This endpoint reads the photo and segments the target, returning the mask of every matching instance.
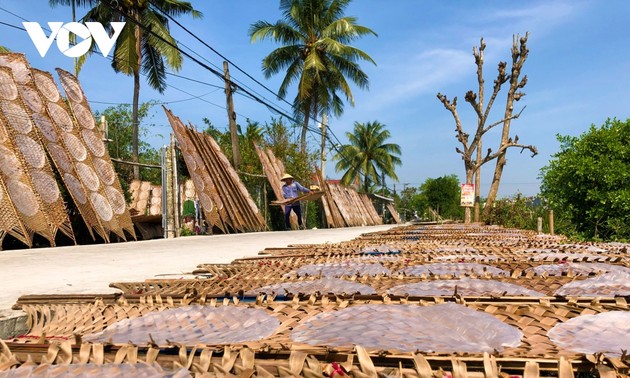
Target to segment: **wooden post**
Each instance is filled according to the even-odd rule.
[[[171,134],[171,142],[170,147],[171,151],[172,167],[171,171],[172,177],[171,182],[172,188],[171,192],[172,194],[173,208],[174,228],[175,238],[180,236],[181,203],[180,203],[178,171],[177,162],[177,152],[176,147],[175,138],[174,134]]]
[[[171,238],[175,237],[174,212],[174,207],[172,191],[173,187],[172,182],[173,177],[172,172],[173,165],[172,144],[173,137],[171,134],[171,144],[166,148],[164,161],[165,165],[165,175],[164,173],[165,182],[163,179],[163,189],[166,193],[166,202],[165,207],[166,211],[162,216],[166,218],[164,223],[163,221],[165,238]]]
[[[553,210],[550,210],[549,213],[549,231],[550,235],[555,235],[554,230],[554,217]]]
[[[233,159],[234,169],[238,170],[240,165],[241,161],[238,137],[236,121],[236,114],[234,111],[234,107],[233,103],[232,94],[234,90],[231,84],[227,60],[223,62],[225,85],[225,90],[227,106],[228,119],[232,145]]]
[[[543,222],[542,217],[538,217],[537,220],[537,231],[540,235],[542,232],[542,226]]]

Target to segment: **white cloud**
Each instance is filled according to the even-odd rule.
[[[460,80],[471,73],[471,67],[474,63],[470,52],[452,49],[436,48],[424,52],[407,54],[400,54],[390,61],[382,63],[376,68],[380,71],[378,76],[386,80],[373,83],[370,92],[362,102],[366,108],[375,109],[386,107],[404,100],[411,101],[418,96],[437,93],[441,87]]]

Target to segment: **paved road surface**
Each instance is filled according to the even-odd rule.
[[[123,281],[140,281],[160,275],[175,278],[191,272],[201,263],[228,263],[237,258],[255,256],[266,247],[285,247],[292,244],[318,244],[351,240],[365,233],[386,230],[396,226],[389,225],[335,229],[326,229],[205,236],[200,236],[98,245],[0,251],[0,318],[15,316],[17,312],[9,311],[20,295],[29,294],[111,293],[118,290],[107,287],[110,282]]]

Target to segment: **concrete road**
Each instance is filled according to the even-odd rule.
[[[13,311],[9,311],[20,295],[30,294],[110,293],[118,291],[108,287],[110,282],[123,281],[139,281],[164,275],[170,278],[177,278],[191,272],[201,263],[228,263],[238,258],[255,256],[266,247],[284,247],[294,244],[318,244],[351,240],[362,234],[390,229],[396,225],[381,225],[383,226],[356,227],[337,229],[326,229],[205,236],[195,236],[172,239],[163,239],[112,244],[0,251],[0,319],[18,315]]]

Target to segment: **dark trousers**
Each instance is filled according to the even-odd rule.
[[[285,225],[287,229],[291,228],[290,220],[290,216],[291,210],[293,210],[297,216],[298,224],[301,228],[302,224],[301,210],[300,203],[298,202],[289,206],[285,206]]]

